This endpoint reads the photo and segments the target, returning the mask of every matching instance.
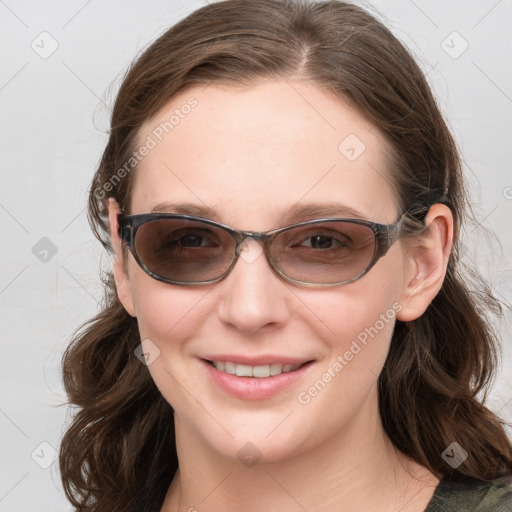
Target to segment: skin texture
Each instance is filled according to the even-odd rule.
[[[397,319],[408,322],[421,315],[440,289],[452,243],[453,223],[449,208],[434,204],[425,219],[430,228],[420,240],[399,240],[366,276],[354,282],[331,288],[303,288],[286,283],[272,271],[256,242],[250,241],[231,274],[218,284],[196,287],[181,287],[160,283],[143,272],[128,252],[124,259],[117,233],[118,204],[111,199],[108,204],[115,256],[114,269],[119,297],[127,311],[138,319],[141,339],[150,339],[161,353],[148,368],[160,391],[174,409],[180,469],[169,490],[163,510],[266,510],[421,511],[427,504],[439,479],[395,450],[383,431],[379,418],[376,383],[388,350],[395,319],[386,323],[307,405],[297,397],[319,379],[367,328],[374,326],[382,313],[398,310]],[[130,213],[148,213],[159,203],[189,203],[213,209],[217,220],[238,229],[263,231],[291,224],[290,210],[296,205],[335,203],[359,210],[366,219],[391,225],[400,215],[387,169],[389,151],[382,133],[346,104],[309,83],[271,81],[244,88],[200,86],[182,92],[140,130],[140,142],[193,95],[199,104],[144,158],[137,168]],[[315,361],[296,384],[271,398],[253,401],[232,397],[213,384],[199,359],[206,354],[279,355]],[[355,134],[366,147],[358,158],[351,162],[337,147],[349,134]],[[262,458],[249,468],[236,455],[248,443],[254,444]]]

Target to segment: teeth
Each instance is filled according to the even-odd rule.
[[[236,374],[236,363],[226,362],[222,364],[224,364],[224,371],[227,373],[234,375]]]
[[[246,377],[251,377],[253,372],[252,371],[252,367],[247,365],[237,364],[236,367],[235,373],[237,376]]]
[[[271,376],[279,375],[283,370],[283,365],[274,363],[270,365],[270,372]]]
[[[269,377],[271,376],[271,372],[270,365],[266,365],[262,366],[258,366],[252,367],[252,376],[260,378],[264,378]]]
[[[251,365],[238,364],[231,362],[213,361],[213,364],[217,370],[225,372],[229,374],[244,377],[249,377],[264,378],[278,375],[296,370],[302,366],[299,364],[294,365],[292,364],[281,364],[275,363],[270,365],[250,366]]]

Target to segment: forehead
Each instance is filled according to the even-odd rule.
[[[247,87],[196,86],[176,95],[156,116],[146,122],[139,132],[137,146],[150,148],[137,166],[131,202],[131,213],[149,212],[160,203],[190,203],[204,206],[215,212],[218,219],[241,229],[266,229],[284,212],[297,205],[326,203],[342,205],[365,213],[368,218],[388,222],[395,221],[397,203],[388,167],[389,149],[382,133],[355,110],[341,100],[311,84],[295,81],[273,81]]]

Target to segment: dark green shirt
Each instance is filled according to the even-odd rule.
[[[472,479],[466,479],[462,481],[452,482],[445,480],[440,481],[430,502],[425,512],[512,512],[512,478],[509,477],[496,480],[492,482],[484,482]]]

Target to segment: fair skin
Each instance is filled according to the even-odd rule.
[[[148,368],[159,390],[174,409],[177,447],[180,467],[165,500],[162,512],[235,510],[254,511],[423,511],[433,494],[438,478],[394,449],[383,430],[378,413],[377,380],[388,352],[394,321],[380,322],[378,332],[307,404],[298,400],[298,395],[311,387],[351,345],[361,332],[377,323],[381,315],[392,310],[400,321],[410,321],[420,316],[441,288],[452,243],[453,222],[450,210],[441,204],[432,206],[425,221],[430,228],[419,241],[398,241],[367,275],[351,283],[329,288],[301,287],[285,282],[272,271],[256,242],[250,240],[232,272],[219,283],[197,287],[183,287],[159,282],[142,271],[129,252],[123,253],[117,231],[118,203],[109,200],[109,213],[115,253],[114,270],[119,297],[129,314],[137,318],[142,339],[150,339],[161,352]],[[148,213],[157,205],[186,203],[213,209],[218,221],[241,230],[264,231],[291,224],[290,209],[306,205],[331,203],[358,210],[365,218],[384,224],[393,224],[399,213],[388,172],[389,150],[380,131],[349,106],[309,83],[275,81],[244,88],[196,87],[181,93],[139,131],[141,142],[192,95],[199,103],[144,159],[138,166],[129,213]],[[264,398],[246,399],[231,395],[211,381],[203,359],[216,354],[265,358],[290,357],[311,362],[297,381],[280,392]],[[337,147],[351,133],[364,142],[365,151],[352,162]],[[245,465],[239,456],[247,453],[249,442],[260,458],[255,465]]]

